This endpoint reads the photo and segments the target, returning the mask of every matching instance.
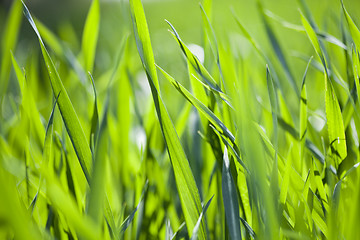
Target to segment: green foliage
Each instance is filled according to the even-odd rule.
[[[14,0],[8,12],[1,5],[0,40],[0,239],[275,239],[357,239],[360,193],[359,189],[360,83],[360,34],[355,1],[321,1],[321,8],[318,3],[302,0],[286,3],[295,9],[282,9],[282,5],[264,1],[226,3],[220,1],[204,0],[197,6],[176,1],[146,2],[135,0],[116,2],[94,0],[87,6],[70,4],[88,9],[81,21],[60,21],[32,15],[24,3]],[[184,11],[196,13],[196,21],[184,15]]]

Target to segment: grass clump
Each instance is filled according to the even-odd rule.
[[[117,3],[93,0],[79,32],[69,21],[56,23],[62,34],[54,33],[52,27],[32,14],[26,3],[14,0],[2,26],[1,40],[0,109],[0,239],[356,239],[359,220],[359,116],[360,33],[352,7],[353,2],[328,1],[327,6],[334,15],[325,14],[320,22],[318,16],[325,12],[301,0],[297,1],[296,19],[286,20],[284,11],[265,1],[247,5],[248,11],[255,14],[256,29],[251,28],[240,12],[245,3],[236,3],[232,7],[208,0],[201,2],[197,14],[199,24],[186,25],[186,20],[178,13],[185,25],[176,21],[173,7],[169,7],[169,19],[156,29],[149,16],[158,4],[172,6],[177,3],[143,3],[139,0]],[[187,29],[196,29],[197,35],[186,35]],[[168,28],[170,33],[162,34],[161,28]],[[114,22],[111,13],[119,17]]]

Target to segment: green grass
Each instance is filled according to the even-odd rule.
[[[360,34],[355,1],[327,1],[320,5],[303,0],[293,1],[294,9],[284,9],[278,4],[260,0],[253,3],[237,2],[232,5],[218,1],[204,0],[197,6],[189,3],[182,11],[179,2],[143,2],[138,0],[116,3],[93,0],[81,22],[64,22],[53,19],[44,20],[43,15],[32,13],[32,5],[16,0],[1,19],[0,82],[0,239],[357,239],[358,234],[360,193],[359,189],[360,83]],[[204,58],[195,49],[193,43],[203,52]],[[158,6],[165,6],[160,14]],[[185,12],[197,14],[188,17]]]

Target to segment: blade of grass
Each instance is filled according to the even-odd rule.
[[[203,217],[204,217],[207,210],[214,196],[214,194],[205,205],[203,208],[203,209],[195,226],[193,230],[193,231],[192,235],[191,240],[196,240],[197,238],[197,236],[201,222]]]
[[[31,25],[38,37],[44,60],[48,71],[53,92],[57,96],[61,92],[60,96],[57,103],[66,128],[82,169],[87,180],[89,183],[90,177],[89,171],[91,168],[92,157],[90,148],[87,144],[87,141],[84,132],[68,95],[65,89],[58,73],[50,57],[48,52],[45,47],[38,30],[25,4],[24,5],[24,12],[25,16]]]
[[[158,68],[169,82],[183,95],[185,99],[186,99],[200,112],[205,115],[208,120],[215,126],[219,129],[221,129],[222,133],[235,145],[235,138],[233,135],[217,116],[209,109],[197,99],[187,90],[178,82],[173,78],[166,72],[161,67],[157,66]]]
[[[189,61],[196,71],[202,78],[200,79],[197,78],[204,86],[210,90],[216,95],[220,96],[221,99],[227,104],[231,107],[230,100],[228,96],[223,92],[218,84],[211,75],[201,63],[195,55],[191,53],[191,52],[183,42],[173,26],[172,26],[170,22],[166,21],[168,23],[172,30],[172,34],[177,41],[180,47],[188,61]]]
[[[86,73],[83,68],[74,54],[64,42],[63,42],[48,28],[42,22],[35,18],[34,21],[40,34],[45,42],[49,47],[55,54],[66,62],[75,72],[77,76],[78,76],[81,83],[85,88],[87,90],[88,90],[87,85],[88,87]]]
[[[98,139],[99,123],[98,105],[97,100],[97,94],[93,77],[89,71],[89,75],[91,79],[94,93],[94,102],[93,113],[91,123],[90,140],[90,146],[92,149],[93,152],[95,149],[96,143],[97,137]],[[94,155],[95,155],[94,151],[93,154]]]
[[[224,154],[222,172],[222,192],[225,211],[226,223],[228,227],[230,233],[231,239],[241,239],[240,219],[239,214],[239,204],[237,196],[236,187],[230,171],[230,162],[228,156],[227,148],[225,146],[224,150]]]
[[[191,169],[172,122],[161,98],[159,84],[157,76],[153,53],[148,29],[144,11],[140,0],[130,0],[130,7],[136,42],[141,60],[146,73],[151,90],[162,132],[167,148],[174,172],[176,183],[185,220],[189,234],[190,234],[195,226],[202,209],[199,193]],[[199,232],[199,239],[206,239],[205,224],[203,220]]]
[[[141,205],[144,200],[144,197],[146,193],[148,190],[148,181],[146,181],[144,188],[143,188],[139,203],[138,204],[134,210],[131,213],[122,223],[119,229],[120,229],[120,234],[124,234],[125,231],[129,226],[134,218],[135,214]]]
[[[325,59],[323,54],[318,40],[314,30],[306,19],[301,12],[301,18],[307,34],[317,54],[320,58],[322,62],[324,68],[325,82],[325,104],[328,129],[329,140],[331,149],[335,159],[335,164],[338,166],[347,155],[344,126],[341,112],[337,97],[335,91],[328,75],[327,67]]]

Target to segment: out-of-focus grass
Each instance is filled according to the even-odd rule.
[[[295,1],[226,1],[205,0],[200,3],[188,0],[182,1],[64,1],[61,6],[44,9],[47,5],[41,1],[25,2],[15,0],[0,6],[0,60],[0,239],[356,239],[359,220],[359,135],[360,131],[359,86],[360,67],[359,52],[360,37],[357,1]]]

